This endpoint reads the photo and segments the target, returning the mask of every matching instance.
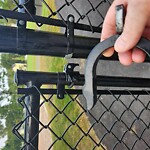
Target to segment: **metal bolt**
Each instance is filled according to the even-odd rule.
[[[74,17],[73,16],[69,16],[69,20],[68,18],[69,22],[74,22]]]
[[[68,65],[68,68],[71,69],[72,68],[71,65]]]
[[[21,20],[19,20],[19,24],[22,25],[26,24],[25,23],[25,21]]]

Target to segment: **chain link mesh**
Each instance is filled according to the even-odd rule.
[[[98,150],[146,150],[150,149],[150,129],[149,131],[150,123],[150,95],[149,91],[145,90],[143,95],[134,95],[131,91],[127,91],[128,94],[124,95],[118,94],[120,95],[114,94],[112,90],[107,90],[109,94],[107,95],[98,95],[98,101],[96,106],[91,111],[87,111],[85,99],[82,94],[71,95],[66,90],[66,98],[63,100],[58,100],[55,94],[48,93],[50,94],[47,96],[43,95],[38,87],[33,87],[41,97],[41,103],[34,112],[31,112],[31,105],[26,102],[31,100],[30,99],[27,94],[19,99],[20,104],[23,106],[25,113],[25,118],[16,125],[13,129],[13,131],[19,139],[23,141],[22,149],[29,149],[27,148],[38,150],[32,143],[37,136],[39,139],[39,144],[43,132],[49,133],[49,144],[45,145],[44,149],[56,149],[89,150],[93,149]],[[100,27],[102,26],[105,14],[110,5],[113,0],[57,0],[53,1],[39,0],[36,4],[37,14],[43,17],[59,19],[67,26],[66,22],[68,14],[73,14],[75,17],[75,23],[79,23],[89,25],[93,33],[93,26]],[[24,8],[26,13],[29,15],[33,22],[35,22],[38,27],[42,26],[43,24],[38,22],[30,9],[28,5],[32,0],[29,0],[22,4],[21,4],[16,0],[12,0],[15,6],[12,11]],[[41,118],[38,120],[34,115],[38,111],[46,107],[49,115],[48,120],[44,124]],[[38,123],[40,127],[38,132],[30,140],[30,127],[31,119]],[[43,7],[50,13],[47,14],[41,13],[40,8]]]
[[[137,95],[132,94],[132,91],[126,90],[126,95],[119,94],[113,94],[113,91],[106,89],[109,95],[98,95],[98,101],[95,107],[91,111],[87,111],[86,107],[86,103],[84,97],[80,94],[70,95],[67,89],[66,95],[64,100],[58,100],[55,95],[56,94],[51,94],[48,96],[43,95],[38,88],[34,85],[35,90],[40,94],[42,99],[41,103],[35,112],[30,112],[28,107],[25,102],[25,95],[20,100],[21,103],[27,111],[29,111],[28,115],[14,128],[15,133],[20,139],[24,141],[24,145],[22,149],[29,145],[34,149],[38,149],[37,147],[32,147],[32,140],[34,140],[34,138],[27,141],[24,137],[20,132],[20,130],[25,123],[28,118],[35,119],[34,114],[39,108],[41,111],[41,108],[47,106],[49,114],[49,120],[45,124],[39,120],[35,120],[40,124],[40,128],[38,132],[35,136],[40,136],[45,129],[52,139],[48,139],[52,142],[46,149],[59,149],[61,148],[66,150],[69,149],[75,150],[79,149],[86,150],[96,149],[105,150],[121,150],[119,149],[128,150],[146,150],[150,149],[149,141],[150,137],[150,121],[149,117],[150,113],[150,94],[148,90],[144,90],[142,95]]]
[[[33,5],[33,1],[31,0],[25,0],[25,2],[17,0],[12,0],[14,6],[16,6],[11,10],[15,11],[19,11],[18,10],[24,9],[27,14],[31,17],[32,21],[36,23],[38,27],[39,26],[40,27],[44,24],[38,22],[33,14],[36,10],[36,15],[48,18],[53,18],[57,19],[62,20],[65,25],[67,26],[66,21],[67,21],[67,17],[70,13],[71,14],[75,17],[75,23],[79,23],[89,25],[91,29],[92,33],[93,31],[93,26],[100,27],[101,27],[104,19],[104,17],[109,7],[113,0],[98,0],[100,1],[92,0],[81,0],[83,1],[77,0],[54,0],[50,2],[51,1],[45,0],[35,0],[35,7],[36,8],[32,7],[31,2]],[[44,11],[49,13],[44,13],[42,12],[42,8],[44,8]],[[6,18],[4,15],[3,18]],[[11,8],[7,8],[5,9],[9,9]]]

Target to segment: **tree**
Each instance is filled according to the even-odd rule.
[[[2,54],[1,57],[0,76],[0,94],[1,92],[0,99],[1,108],[0,111],[0,117],[1,119],[5,119],[5,125],[4,127],[1,121],[0,124],[0,137],[4,137],[4,135],[7,135],[7,139],[5,147],[1,150],[9,150],[7,149],[17,150],[21,148],[21,141],[18,140],[14,134],[13,136],[12,129],[16,124],[22,120],[23,115],[23,111],[22,107],[18,104],[17,100],[18,98],[17,91],[17,87],[14,83],[13,78],[14,74],[12,70],[12,64],[16,62],[16,60],[19,61],[19,55],[7,54]],[[2,103],[4,100],[6,105],[2,105]],[[20,59],[21,63],[23,60],[21,57]],[[7,101],[8,103],[5,102]]]
[[[3,9],[11,10],[15,8],[15,5],[13,0],[2,0],[4,1],[1,0],[0,3],[0,7]]]
[[[2,120],[0,120],[0,138],[4,138],[7,133],[3,124]]]
[[[2,9],[9,10],[13,10],[16,6],[16,5],[13,0],[1,0],[0,3],[0,8]],[[0,24],[2,25],[15,23],[15,21],[14,20],[10,20],[8,23],[6,19],[5,21],[5,17],[4,19],[1,15],[0,20]]]

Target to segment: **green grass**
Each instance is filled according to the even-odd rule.
[[[63,135],[66,130],[70,125],[71,124],[69,120],[63,115],[65,114],[59,114],[53,121],[51,125],[51,127],[56,134],[60,137]],[[75,145],[82,135],[77,126],[72,126],[66,133],[63,138],[73,147],[75,146]],[[79,108],[75,108],[76,106],[72,101],[69,106],[65,109],[64,113],[70,118],[72,122],[74,122],[79,114]],[[63,100],[57,100],[55,97],[53,101],[59,110],[62,111],[66,105],[70,102],[70,99],[71,98],[67,97]],[[68,150],[70,149],[63,140],[59,141],[56,141],[58,142],[54,145],[53,149],[56,150],[61,148],[61,150]],[[53,110],[53,115],[54,115],[58,112],[55,110]],[[53,138],[53,140],[55,140],[57,139],[54,135]]]
[[[36,57],[29,55],[27,59],[27,70],[29,71],[36,70]]]
[[[75,125],[74,126],[70,126],[70,122],[64,115],[64,114],[59,114],[52,122],[50,126],[54,132],[55,132],[58,137],[61,137],[66,129],[68,128],[68,130],[64,136],[63,137],[65,141],[62,140],[60,140],[56,141],[56,142],[53,147],[53,150],[64,150],[70,150],[70,149],[66,144],[65,142],[66,140],[73,148],[78,141],[83,135],[79,128]],[[58,100],[55,95],[54,97],[53,95],[52,101],[61,112],[68,103],[70,104],[67,107],[64,111],[64,113],[69,117],[72,122],[74,122],[81,113],[81,108],[77,105],[75,101],[71,101],[70,97],[66,96],[64,100]],[[40,67],[42,71],[57,72],[62,72],[64,64],[66,64],[66,60],[62,58],[52,57],[45,57],[41,56],[39,60],[41,65]],[[78,148],[79,149],[85,150],[89,150],[93,148],[94,147],[94,143],[90,140],[88,136],[82,139],[82,142],[79,143]],[[86,115],[84,113],[77,122],[82,129],[86,132],[87,132],[90,127],[90,124]],[[36,70],[37,66],[36,65],[37,57],[35,56],[28,56],[27,62],[28,70]],[[46,106],[50,121],[54,117],[58,112],[55,108],[50,105],[50,103],[46,103]],[[57,27],[44,25],[39,29],[41,30],[53,32],[60,32],[60,29]],[[43,5],[42,11],[42,15],[44,16],[48,16],[49,12],[47,8]],[[33,29],[38,29],[36,24],[32,23],[28,23],[27,27]],[[94,130],[90,130],[90,135],[97,141],[99,140],[95,134]],[[51,8],[55,9],[55,5],[54,1],[51,1],[47,0],[47,2],[51,7]],[[51,134],[52,138],[53,141],[57,140],[56,136],[55,137],[53,133],[52,136]],[[101,150],[101,148],[96,149]],[[57,16],[53,17],[56,18],[56,17]]]
[[[56,71],[60,71],[61,70],[62,72],[62,69],[61,69],[66,62],[65,63],[64,59],[60,58],[50,57],[45,57],[47,58],[43,58],[46,59],[46,63],[47,62],[50,64],[46,64],[46,68],[48,68],[44,70],[48,71],[52,71],[52,72]],[[50,32],[55,32],[59,33],[60,32],[60,28],[55,26],[43,25],[39,28],[36,24],[37,23],[29,22],[27,24],[27,28],[32,29]],[[28,70],[31,71],[36,70],[37,66],[36,68],[36,58],[38,57],[31,55],[29,55],[28,58],[27,62]],[[43,3],[42,8],[42,16],[48,17],[50,13],[46,6]],[[51,5],[51,8],[56,9],[55,6],[55,2],[53,1],[50,2],[47,0],[47,4]],[[54,18],[58,17],[56,16],[54,17],[52,18]],[[42,59],[43,57],[43,56],[41,57]],[[61,66],[59,65],[60,63],[61,65]],[[45,60],[41,60],[43,61]]]

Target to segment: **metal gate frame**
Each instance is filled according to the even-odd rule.
[[[104,111],[98,119],[94,116],[93,116],[91,111],[87,111],[78,100],[70,95],[78,95],[82,94],[81,89],[65,89],[65,85],[72,86],[72,85],[83,86],[84,82],[84,76],[74,71],[75,64],[68,64],[68,65],[73,65],[69,71],[57,73],[26,72],[18,71],[16,75],[16,83],[20,85],[24,84],[28,87],[24,89],[20,88],[18,90],[18,94],[25,94],[19,101],[26,110],[26,115],[24,120],[20,122],[13,128],[13,132],[17,135],[18,138],[25,142],[22,149],[31,150],[38,149],[38,144],[39,124],[41,124],[43,128],[48,128],[55,136],[57,138],[49,148],[50,150],[57,141],[61,140],[71,149],[76,149],[84,137],[87,137],[93,141],[94,145],[93,149],[100,147],[105,150],[106,148],[102,143],[109,133],[117,140],[111,149],[116,149],[120,143],[124,146],[120,148],[132,149],[137,148],[136,144],[140,141],[146,146],[142,149],[149,149],[150,147],[146,138],[150,123],[140,118],[142,113],[145,111],[150,111],[149,105],[150,101],[145,104],[138,98],[141,95],[149,95],[150,91],[148,90],[128,90],[124,91],[112,90],[98,90],[98,101],[105,109]],[[89,25],[79,23],[74,21],[73,15],[68,15],[68,19],[66,21],[61,17],[60,10],[57,11],[61,19],[52,19],[51,16],[57,14],[51,10],[51,14],[48,18],[35,15],[35,0],[20,0],[19,4],[14,0],[16,7],[13,11],[0,9],[0,15],[4,18],[10,18],[18,21],[18,27],[0,26],[0,31],[3,36],[0,37],[0,51],[7,53],[15,53],[23,55],[31,54],[34,55],[43,55],[72,58],[87,58],[92,48],[99,42],[98,38],[84,37],[74,36],[74,29],[96,32],[101,32],[101,26],[97,27],[92,25],[89,20]],[[40,104],[40,95],[44,96],[44,94],[48,94],[57,95],[58,99],[63,99],[66,94],[70,96],[71,100],[64,108],[61,112],[53,103],[45,98],[45,101],[49,101],[52,106],[56,108],[59,114],[63,114],[70,122],[71,124],[65,131],[62,136],[59,136],[48,126],[55,118],[54,116],[48,125],[44,125],[39,120],[39,112],[40,108],[44,103]],[[116,77],[99,76],[97,79],[97,84],[103,86],[126,87],[150,87],[149,83],[150,83],[149,79]],[[46,33],[41,31],[37,31],[26,29],[26,22],[28,21],[35,22],[39,27],[45,24],[66,28],[66,34]],[[74,146],[70,145],[64,138],[68,130],[75,124],[83,134]],[[84,110],[74,122],[64,113],[66,108],[73,100]],[[87,132],[84,132],[77,122],[79,120],[83,113],[90,115],[94,120],[90,128]],[[90,132],[96,123],[100,123],[106,132],[98,143],[90,134]],[[121,122],[126,128],[126,130],[120,138],[112,131],[117,122]],[[109,128],[101,120],[104,116],[105,113],[111,113],[116,120]],[[131,126],[128,126],[122,118],[127,110],[136,117]],[[111,109],[114,103],[118,102],[118,100],[125,109],[119,117]],[[132,128],[132,125],[137,121],[141,121],[144,125],[144,129],[139,136]],[[110,95],[115,99],[108,108],[101,100],[101,95]],[[138,101],[143,107],[140,114],[137,116],[131,108],[132,104]],[[124,140],[125,136],[131,132],[132,132],[136,138],[130,147]],[[121,95],[127,95],[132,96],[133,99],[128,107],[120,99]],[[40,89],[41,85],[48,82],[50,84],[57,84],[57,89]],[[24,138],[19,132],[20,127],[25,123],[26,125]],[[69,2],[65,0],[65,4],[74,7],[73,3],[75,0]],[[91,6],[93,11],[97,11],[97,7],[93,7],[91,1],[87,0]],[[114,55],[106,60],[117,60],[117,55]],[[104,0],[99,3],[111,3],[107,0]],[[84,16],[79,16],[82,18],[87,16],[89,12]],[[149,62],[150,58],[147,57],[146,61]],[[20,12],[16,12],[17,8]],[[103,56],[102,59],[106,59]],[[78,10],[74,9],[79,13]],[[10,42],[8,46],[8,41]]]

